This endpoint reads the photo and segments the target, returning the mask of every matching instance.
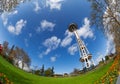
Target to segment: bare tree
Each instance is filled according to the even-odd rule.
[[[15,55],[17,56],[13,56],[16,58],[14,58],[15,62],[15,64],[18,68],[19,64],[19,62],[21,58],[21,53],[19,47],[16,46],[15,49]]]
[[[29,68],[31,61],[28,55],[24,50],[19,48],[20,47],[17,47],[16,46],[15,51],[14,55],[17,55],[13,57],[15,57],[16,63],[17,68],[19,66],[19,62],[21,62],[22,66],[22,70],[24,68],[24,64],[26,64]]]
[[[8,61],[12,64],[13,64],[14,60],[13,58],[17,55],[14,54],[16,54],[14,50],[14,46],[15,48],[14,44],[9,51],[8,57]]]
[[[87,1],[91,2],[91,9],[92,7],[91,15],[91,19],[90,17],[91,21],[91,24],[94,25],[95,25],[102,30],[103,30],[103,31],[109,39],[109,36],[110,34],[113,35],[115,46],[116,52],[119,53],[120,53],[120,0],[89,0]]]
[[[22,64],[22,70],[24,68],[24,64],[27,64],[28,68],[30,65],[31,61],[27,53],[22,49],[21,50],[21,54],[22,60],[21,58]]]

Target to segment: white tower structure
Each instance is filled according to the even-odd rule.
[[[69,30],[70,32],[74,32],[75,36],[76,36],[76,40],[77,40],[80,53],[81,53],[80,60],[83,64],[83,67],[90,68],[93,64],[94,66],[92,59],[91,61],[92,56],[89,52],[87,48],[83,42],[80,38],[77,31],[78,28],[76,24],[73,23],[69,25]]]

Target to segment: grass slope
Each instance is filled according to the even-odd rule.
[[[9,63],[3,58],[0,56],[0,72],[4,73],[9,78],[7,79],[11,79],[9,80],[15,83],[13,84],[92,84],[107,72],[107,71],[112,64],[112,62],[111,62],[108,64],[99,68],[100,69],[95,70],[79,76],[73,77],[60,78],[44,77],[38,76],[28,73],[25,72],[15,67]]]

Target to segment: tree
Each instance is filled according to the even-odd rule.
[[[15,45],[13,45],[10,50],[9,55],[13,52]]]
[[[54,67],[52,67],[51,72],[51,76],[54,76]]]
[[[69,73],[72,75],[78,75],[80,72],[80,70],[76,68],[74,68],[73,72]]]
[[[15,49],[15,55],[17,55],[13,57],[15,57],[14,60],[16,61],[15,64],[18,68],[19,64],[20,60],[22,64],[22,70],[24,68],[24,64],[27,64],[28,68],[30,65],[31,61],[28,55],[24,50],[19,48],[19,47],[16,46]]]
[[[4,57],[8,56],[9,52],[9,48],[8,47],[9,43],[6,41],[3,42],[3,47],[2,54]]]
[[[27,64],[28,68],[30,65],[31,61],[27,53],[22,49],[21,50],[21,56],[22,66],[22,70],[24,68],[24,64]]]
[[[19,65],[19,61],[21,60],[21,53],[19,47],[16,46],[15,49],[15,53],[16,53],[14,57],[16,58],[14,58],[15,62],[15,64],[18,68]]]
[[[40,71],[40,75],[43,76],[44,76],[44,71],[45,73],[44,69],[44,65],[43,63],[41,70]]]
[[[105,56],[105,59],[106,61],[109,60],[109,56]]]
[[[14,61],[14,59],[13,59],[16,53],[15,54],[14,47],[15,47],[14,44],[10,50],[8,58],[8,60],[12,65]]]
[[[104,59],[102,57],[102,61],[104,64]]]
[[[90,17],[91,21],[91,24],[94,25],[95,25],[104,32],[107,37],[109,38],[110,33],[111,34],[113,38],[113,40],[115,44],[115,48],[117,53],[120,53],[120,0],[88,0],[91,4],[92,11],[91,12],[91,19]]]
[[[35,74],[38,75],[40,75],[40,70],[35,70]]]
[[[52,75],[51,68],[47,68],[49,69],[45,70],[44,74],[45,72],[45,76],[51,76]]]
[[[0,0],[0,14],[6,11],[6,12],[10,12],[14,10],[16,6],[17,8],[18,4],[22,3],[21,2],[23,3],[27,1],[31,1],[29,0]]]

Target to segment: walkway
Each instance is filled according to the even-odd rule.
[[[120,73],[119,71],[119,76],[117,80],[116,84],[120,84]]]

